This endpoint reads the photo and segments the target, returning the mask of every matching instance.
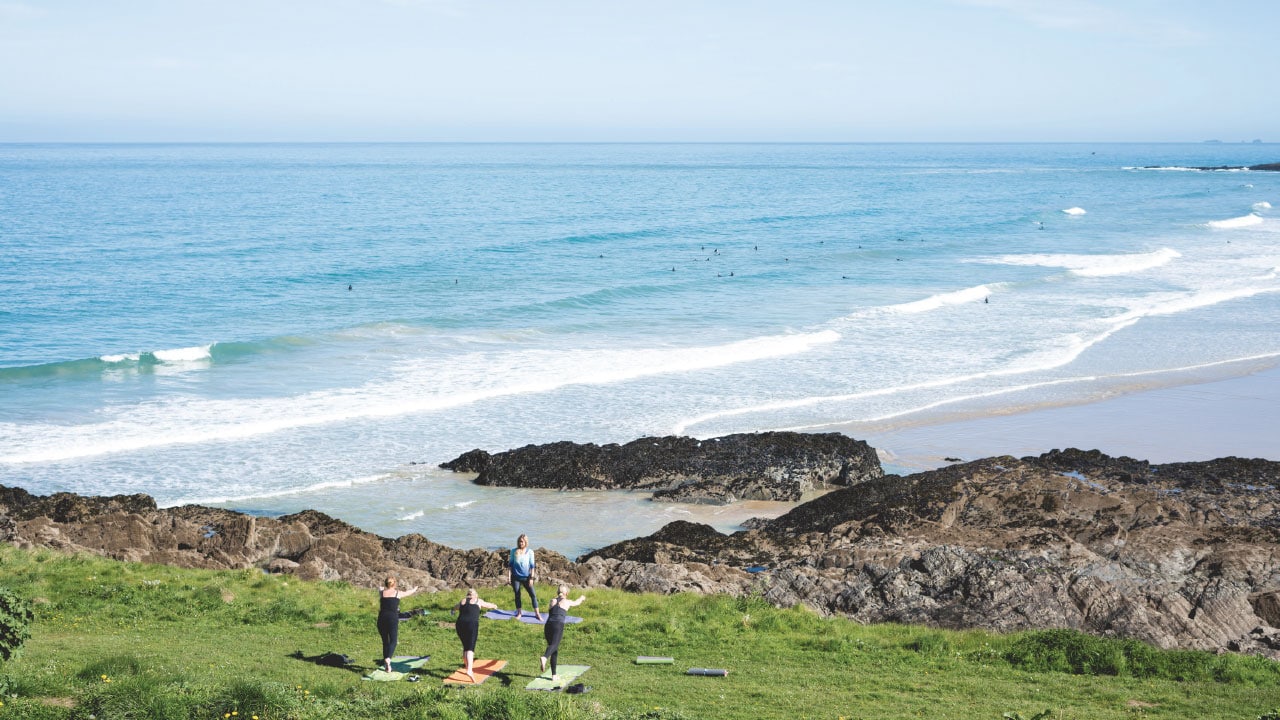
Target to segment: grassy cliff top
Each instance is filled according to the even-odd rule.
[[[592,689],[583,695],[525,692],[545,645],[541,626],[482,619],[477,657],[508,659],[505,670],[478,688],[443,687],[441,680],[460,665],[460,649],[448,611],[465,589],[403,599],[401,609],[425,608],[428,614],[401,622],[398,655],[431,655],[418,682],[374,683],[360,678],[377,667],[376,593],[341,583],[315,583],[253,571],[206,571],[124,563],[46,550],[30,552],[0,544],[0,583],[32,602],[37,618],[20,656],[0,666],[0,719],[231,718],[238,720],[390,718],[732,718],[941,718],[995,720],[1003,718],[1254,718],[1280,705],[1280,664],[1258,658],[1184,651],[1160,651],[1133,641],[1103,640],[1065,631],[997,635],[894,625],[865,626],[799,609],[777,610],[760,600],[695,595],[655,596],[591,589],[587,602],[571,611],[585,621],[566,628],[560,662],[593,666],[581,681]],[[355,662],[346,668],[317,665],[314,658],[329,652],[347,655]],[[511,607],[509,588],[479,588],[482,599]],[[728,677],[686,676],[691,667],[727,668]],[[639,655],[672,656],[674,665],[635,665]],[[548,585],[537,587],[544,606],[554,592]]]

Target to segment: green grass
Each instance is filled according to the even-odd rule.
[[[523,691],[536,674],[543,643],[540,626],[483,620],[477,656],[508,659],[507,669],[479,688],[444,688],[440,681],[461,662],[448,611],[462,591],[410,597],[404,607],[426,607],[432,614],[401,623],[399,654],[431,654],[420,683],[362,682],[379,655],[375,592],[341,583],[314,583],[252,571],[200,571],[0,547],[0,583],[35,603],[36,621],[20,656],[0,666],[0,719],[233,718],[237,720],[336,719],[519,718],[720,718],[744,720],[818,718],[1090,719],[1129,718],[1256,718],[1280,706],[1280,664],[1256,658],[1158,650],[1132,641],[1104,640],[1062,630],[1004,635],[891,625],[865,626],[799,609],[776,610],[759,599],[696,595],[658,596],[589,589],[587,603],[574,611],[586,620],[566,629],[561,662],[593,666],[581,680],[593,689],[581,696]],[[332,650],[357,660],[354,670],[326,667],[292,657],[295,650],[312,657]],[[728,667],[727,678],[686,676],[688,667]],[[672,655],[676,665],[634,665],[637,655]],[[509,606],[508,589],[481,590],[487,600]]]

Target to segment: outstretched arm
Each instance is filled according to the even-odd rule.
[[[580,595],[577,599],[573,600],[565,599],[559,603],[567,608],[582,604],[586,599],[585,595]]]
[[[419,588],[415,586],[403,591],[400,591],[397,595],[397,597],[404,598],[412,595],[418,592]]]

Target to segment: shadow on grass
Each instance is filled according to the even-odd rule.
[[[378,669],[376,665],[368,667],[357,665],[346,656],[338,653],[328,652],[312,656],[304,655],[301,650],[296,650],[285,657],[326,667],[331,667],[355,673],[359,675],[364,675],[374,670]]]

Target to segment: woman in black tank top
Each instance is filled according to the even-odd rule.
[[[450,610],[458,614],[455,624],[456,633],[462,644],[465,673],[474,683],[473,667],[475,646],[478,636],[479,619],[481,609],[497,609],[496,605],[480,599],[475,589],[471,587],[463,599]]]
[[[418,588],[414,587],[402,591],[397,588],[398,582],[394,576],[389,576],[384,580],[384,585],[379,594],[380,601],[377,625],[382,641],[383,663],[386,671],[391,672],[391,662],[398,640],[399,608],[399,602],[401,598],[410,596],[417,592]]]
[[[581,595],[575,600],[567,599],[568,585],[559,585],[557,596],[550,602],[547,622],[544,627],[544,638],[547,643],[547,647],[540,659],[541,671],[545,673],[549,661],[553,680],[558,680],[557,671],[559,646],[562,639],[568,608],[581,604],[586,600],[585,596]]]

